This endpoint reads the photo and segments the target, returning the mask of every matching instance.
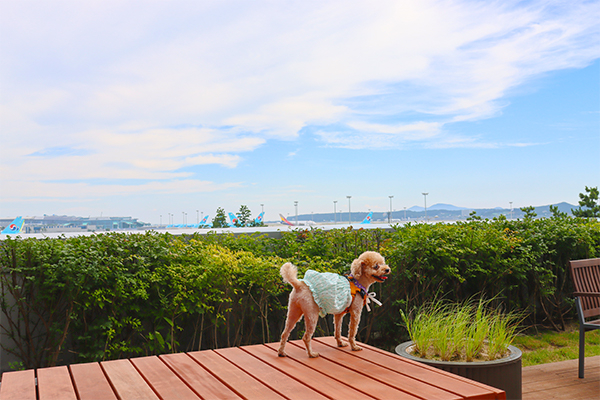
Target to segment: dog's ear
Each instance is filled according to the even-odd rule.
[[[353,277],[357,279],[361,276],[364,264],[363,260],[357,259],[352,262],[351,267],[351,273]]]

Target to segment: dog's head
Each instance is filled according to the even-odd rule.
[[[388,275],[391,271],[390,267],[386,264],[383,256],[376,252],[368,251],[363,253],[355,260],[353,262],[351,266],[351,273],[354,278],[358,279],[362,276],[367,278],[369,284],[376,282],[382,282],[386,280]]]

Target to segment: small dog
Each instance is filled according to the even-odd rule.
[[[307,271],[303,280],[297,279],[297,268],[290,263],[284,264],[280,270],[283,280],[294,287],[289,297],[287,318],[285,328],[282,334],[278,355],[282,357],[286,356],[284,349],[291,332],[300,319],[304,314],[306,330],[303,339],[309,358],[319,357],[319,353],[311,351],[311,340],[316,328],[319,316],[323,316],[327,313],[334,314],[335,338],[339,347],[343,347],[349,345],[341,341],[341,327],[343,317],[346,313],[350,314],[348,341],[353,351],[363,350],[354,342],[363,307],[367,302],[369,286],[374,283],[385,281],[391,270],[385,263],[385,259],[378,252],[366,251],[351,263],[351,276],[345,277],[331,273],[318,273],[311,270]]]

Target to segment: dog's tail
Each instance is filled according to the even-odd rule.
[[[298,288],[301,284],[301,281],[297,277],[297,267],[292,264],[288,262],[283,265],[280,269],[280,273],[284,281],[285,282],[291,284],[294,288]]]

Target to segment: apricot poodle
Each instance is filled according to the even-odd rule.
[[[343,276],[332,273],[321,273],[311,270],[307,270],[303,279],[297,279],[297,268],[290,263],[284,264],[280,270],[283,280],[294,287],[289,297],[287,318],[285,328],[282,334],[278,355],[282,357],[286,356],[285,346],[291,332],[304,314],[306,330],[303,339],[309,357],[318,357],[320,354],[311,350],[311,340],[316,328],[319,316],[334,314],[335,338],[339,347],[348,346],[341,340],[341,328],[343,316],[349,312],[350,318],[348,340],[352,350],[356,351],[361,350],[355,341],[362,310],[369,298],[368,290],[371,284],[385,281],[391,270],[385,263],[385,259],[378,252],[366,251],[351,263],[351,275]]]

